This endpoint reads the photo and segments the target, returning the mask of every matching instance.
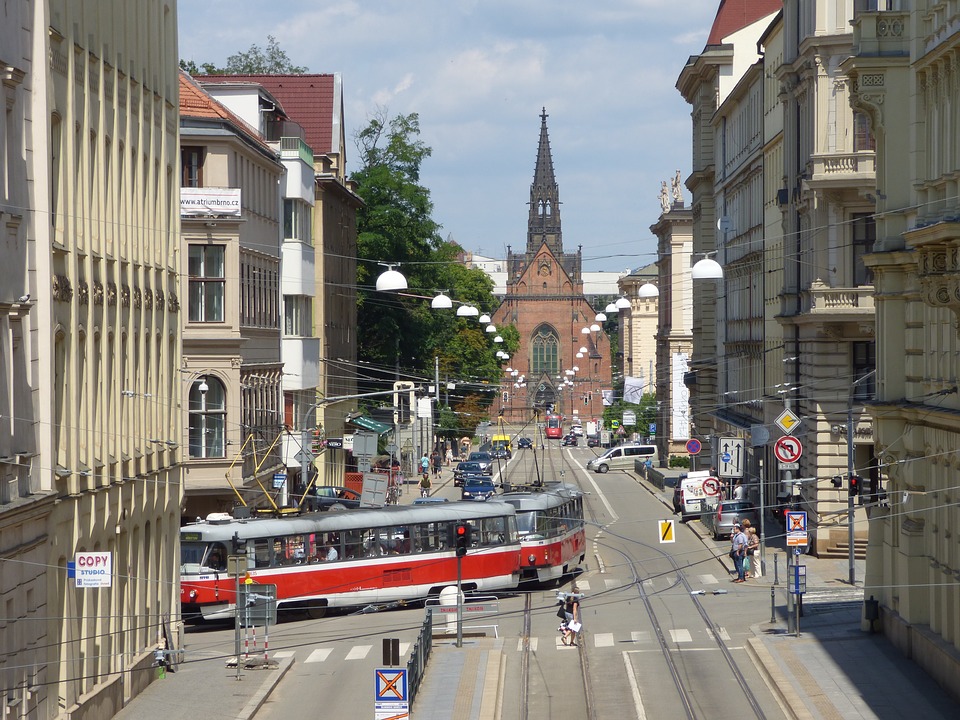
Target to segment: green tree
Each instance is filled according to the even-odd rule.
[[[306,66],[295,66],[287,54],[279,45],[274,36],[268,35],[268,43],[265,51],[254,43],[247,51],[237,53],[228,57],[226,65],[220,68],[209,62],[197,64],[194,60],[180,60],[180,67],[192,75],[207,74],[301,74],[309,72]]]

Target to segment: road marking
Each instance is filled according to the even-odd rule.
[[[399,653],[400,657],[405,657],[411,645],[411,642],[401,642],[399,646]]]
[[[724,627],[720,627],[717,635],[721,640],[725,642],[730,641],[730,636],[728,632]],[[715,639],[715,636],[711,628],[706,628],[706,633],[711,639]]]
[[[581,591],[590,591],[590,584],[588,580],[577,580],[576,583]]]
[[[645,709],[643,705],[641,694],[629,660],[628,652],[624,651],[622,655],[626,669],[626,674],[630,687],[636,713],[638,720],[646,720]]]
[[[624,584],[622,580],[618,578],[606,578],[605,581],[605,585],[607,590],[616,589]]]
[[[281,659],[293,656],[296,653],[293,651],[289,651],[283,650],[285,651],[278,651],[272,654],[274,659]]]
[[[608,525],[619,520],[619,517],[612,507],[607,499],[589,473],[581,466],[580,467],[581,471],[593,488],[595,493],[598,495],[612,518],[612,522],[607,524]]]
[[[560,636],[556,637],[556,648],[561,650],[561,648],[565,650],[570,649],[574,649],[575,646],[564,645]]]
[[[312,652],[305,661],[305,663],[313,663],[322,662],[326,660],[332,652],[332,649],[326,648],[320,648],[322,649],[317,649]]]
[[[538,637],[529,637],[529,645],[530,651],[536,653],[538,648]],[[524,649],[524,638],[518,638],[517,651],[522,653]]]
[[[688,629],[673,629],[669,630],[670,635],[673,642],[676,643],[692,642],[692,637]]]
[[[648,631],[632,631],[631,634],[631,641],[635,643],[645,643],[651,641],[651,633]]]
[[[647,579],[640,582],[645,591],[650,592],[654,590],[654,584],[652,579]]]
[[[718,584],[719,580],[712,574],[707,574],[696,576],[701,584]]]
[[[355,660],[364,659],[372,648],[372,645],[362,645],[358,646],[354,646],[346,656],[345,660]]]
[[[612,647],[614,644],[614,637],[612,633],[597,633],[593,634],[595,647]]]

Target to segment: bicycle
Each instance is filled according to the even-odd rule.
[[[397,505],[399,502],[399,489],[395,486],[390,486],[387,491],[386,498],[386,503],[389,505]]]

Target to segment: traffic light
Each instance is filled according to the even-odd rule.
[[[862,491],[862,484],[863,480],[861,476],[855,475],[850,475],[849,477],[848,492],[850,496],[859,496]]]
[[[457,557],[463,557],[467,552],[471,538],[471,528],[469,524],[463,523],[458,523],[455,528],[455,539],[456,553]]]

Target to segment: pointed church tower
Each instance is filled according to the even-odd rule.
[[[559,194],[554,172],[546,120],[548,116],[543,108],[541,116],[541,125],[538,151],[533,181],[530,192],[527,245],[526,251],[530,256],[538,251],[542,243],[546,243],[554,254],[559,255],[563,254]]]

